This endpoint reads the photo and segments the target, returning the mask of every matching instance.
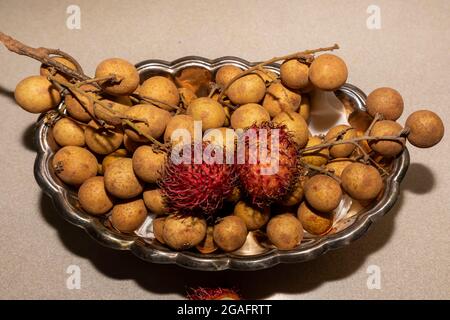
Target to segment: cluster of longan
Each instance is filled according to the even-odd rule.
[[[395,89],[379,88],[369,95],[367,103],[368,114],[375,118],[366,133],[344,124],[331,128],[325,136],[311,136],[308,126],[310,105],[309,94],[312,90],[335,91],[347,81],[347,66],[341,58],[331,54],[323,54],[317,57],[304,55],[284,61],[278,75],[264,68],[264,64],[247,72],[233,65],[222,66],[205,82],[212,89],[205,93],[190,81],[177,81],[168,75],[152,76],[141,83],[137,70],[131,63],[117,58],[105,60],[98,65],[93,79],[77,80],[55,66],[41,65],[40,75],[26,78],[17,85],[15,92],[16,101],[25,110],[35,113],[57,110],[59,118],[51,123],[53,137],[60,147],[53,157],[52,164],[56,174],[63,182],[78,189],[79,202],[82,209],[91,215],[107,217],[114,229],[124,233],[133,233],[143,224],[149,211],[158,216],[153,221],[153,232],[159,242],[177,250],[181,250],[197,247],[200,252],[211,253],[219,248],[226,252],[235,251],[243,246],[250,231],[263,230],[273,245],[282,250],[295,248],[301,242],[304,230],[314,235],[323,235],[331,230],[333,223],[333,211],[338,207],[344,192],[356,200],[367,201],[375,199],[383,189],[381,158],[391,160],[404,149],[405,137],[413,144],[420,147],[431,147],[442,138],[444,129],[440,118],[430,111],[415,112],[408,118],[405,129],[396,122],[403,110],[403,101]],[[186,129],[194,138],[194,123],[201,120],[205,140],[225,146],[229,143],[235,143],[235,139],[226,134],[230,129],[243,129],[268,122],[286,127],[300,152],[300,161],[307,172],[294,182],[289,193],[274,205],[261,208],[247,200],[245,191],[237,186],[232,195],[227,197],[224,218],[211,222],[201,217],[173,215],[157,183],[161,179],[171,146],[182,140],[172,140],[172,133],[178,129]],[[76,70],[76,65],[67,58],[55,56],[54,60],[72,70]],[[208,136],[209,129],[219,129],[223,136],[220,142]],[[64,107],[56,109],[62,100]]]

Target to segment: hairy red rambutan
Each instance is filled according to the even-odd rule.
[[[188,300],[241,300],[241,296],[239,294],[235,289],[221,288],[208,288],[200,287],[198,288],[192,288],[188,290],[187,296]]]
[[[276,125],[270,122],[266,122],[259,125],[253,125],[245,130],[238,143],[238,156],[237,169],[240,183],[252,202],[259,207],[267,206],[279,200],[289,192],[293,186],[299,173],[298,148],[287,129],[284,125]],[[245,146],[245,153],[239,151],[239,144]],[[260,152],[266,150],[265,154]]]
[[[205,143],[193,143],[195,144],[183,146],[183,151],[173,150],[167,162],[162,178],[159,183],[161,190],[166,202],[169,212],[182,215],[199,215],[207,218],[211,216],[222,207],[224,199],[231,194],[236,184],[237,180],[236,172],[234,164],[227,164],[225,160],[225,150],[221,146]],[[185,150],[187,146],[190,150]]]

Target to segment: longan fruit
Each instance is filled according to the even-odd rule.
[[[180,94],[180,100],[182,96],[183,97],[185,102],[189,105],[192,101],[198,98],[197,96],[191,89],[187,88],[178,88],[179,96]]]
[[[65,146],[57,151],[54,156],[52,162],[52,166],[57,176],[64,182],[70,185],[79,186],[86,180],[97,175],[98,163],[96,157],[89,151],[81,147],[75,146]]]
[[[301,95],[285,87],[281,83],[277,82],[270,85],[268,89],[264,98],[262,106],[268,111],[271,117],[274,117],[280,113],[284,111],[297,111],[300,105],[301,99],[302,99]]]
[[[325,137],[324,141],[328,142],[334,139],[340,135],[342,141],[348,140],[356,138],[357,134],[356,130],[347,125],[337,125],[329,130]],[[331,146],[329,150],[330,154],[333,158],[341,158],[348,157],[352,153],[356,146],[350,143],[345,143],[347,144],[342,144]],[[346,131],[343,135],[341,134]]]
[[[303,178],[299,178],[295,183],[290,192],[283,197],[278,203],[284,206],[288,207],[293,206],[299,204],[302,200],[304,196],[304,185],[305,179]]]
[[[125,149],[118,149],[113,152],[107,155],[103,158],[102,165],[102,171],[105,172],[108,168],[115,160],[126,157],[128,155],[128,151]]]
[[[236,110],[235,110],[231,116],[231,127],[236,130],[237,129],[244,129],[249,127],[254,124],[258,125],[264,123],[262,122],[270,121],[270,116],[267,110],[260,105],[255,103],[249,103],[241,106]]]
[[[306,121],[308,121],[310,117],[310,112],[311,108],[310,103],[310,99],[308,95],[302,95],[301,102],[299,107],[298,112],[305,120]]]
[[[205,132],[204,136],[203,137],[203,141],[207,141],[231,150],[234,147],[237,136],[236,132],[232,129],[231,128],[221,127],[222,128],[211,129]]]
[[[133,140],[126,134],[125,133],[123,144],[125,148],[128,152],[132,154],[138,147],[145,144],[145,142],[138,142]]]
[[[126,158],[119,158],[112,163],[107,169],[104,173],[104,178],[106,190],[111,194],[116,197],[122,199],[129,199],[135,197],[139,195],[143,192],[143,184],[136,176],[133,170],[132,159]]]
[[[348,76],[348,72],[347,67],[344,61],[339,57],[335,55],[331,54],[322,54],[315,59],[310,66],[309,71],[309,78],[313,85],[318,88],[322,90],[329,91],[333,91],[337,89],[343,85],[346,81]]]
[[[165,216],[163,217],[158,217],[154,219],[153,219],[152,223],[153,229],[153,233],[155,237],[160,243],[165,244],[163,237],[164,224],[165,224],[166,217]]]
[[[133,105],[131,98],[127,95],[122,95],[124,96],[112,96],[110,97],[111,101],[121,105],[124,105],[130,107]]]
[[[100,176],[96,176],[88,179],[83,182],[78,191],[78,199],[82,208],[87,212],[94,215],[101,215],[106,213],[110,211],[113,206],[113,199],[106,191],[104,183],[104,178]]]
[[[101,127],[92,120],[88,124],[85,129],[85,136],[86,144],[90,150],[98,154],[102,155],[106,155],[111,153],[118,149],[122,145],[123,139],[123,132],[121,128],[107,129]]]
[[[242,191],[240,187],[236,186],[235,186],[232,191],[226,198],[225,200],[230,203],[236,204],[234,203],[236,203],[241,199],[242,195]]]
[[[309,68],[306,64],[302,63],[296,59],[292,59],[284,62],[283,63],[280,68],[280,78],[284,85],[292,89],[297,89],[306,88],[309,84]]]
[[[135,174],[143,181],[149,183],[156,183],[161,177],[164,167],[166,160],[166,153],[162,152],[155,152],[152,147],[147,145],[144,145],[137,148],[133,155],[132,159],[132,163]]]
[[[162,76],[153,76],[143,82],[139,89],[139,95],[147,97],[152,98],[167,104],[177,106],[180,99],[178,90],[176,86],[172,80]]]
[[[89,103],[89,99],[85,96],[78,94],[69,93],[65,95],[65,100],[64,100],[68,114],[75,119],[82,122],[88,122],[92,119],[90,114],[94,114],[94,104]],[[86,94],[92,98],[96,98],[97,96],[95,93],[96,87],[90,84],[80,85],[80,89],[86,92]]]
[[[309,131],[307,123],[301,115],[297,113],[291,112],[290,113],[282,112],[276,116],[273,120],[274,124],[285,125],[287,129],[291,134],[294,141],[298,146],[299,148],[303,148],[306,145],[309,138]]]
[[[377,169],[372,166],[359,163],[352,163],[344,169],[341,175],[341,184],[344,190],[353,198],[357,200],[371,200],[377,197],[383,187],[383,181],[380,174]]]
[[[406,139],[402,138],[402,142],[396,141],[381,140],[377,141],[369,141],[369,144],[372,149],[381,155],[385,157],[393,157],[399,154],[403,149],[405,141]],[[401,125],[391,120],[383,120],[375,123],[372,128],[369,135],[373,137],[380,136],[378,137],[398,135],[403,129]]]
[[[255,206],[245,202],[246,201],[239,201],[235,206],[233,214],[243,220],[246,226],[247,230],[251,231],[259,229],[265,225],[269,221],[270,215],[270,207],[260,208]]]
[[[226,65],[218,69],[215,76],[215,82],[220,86],[223,88],[231,81],[234,77],[243,72],[240,68],[233,65]]]
[[[164,142],[170,142],[174,145],[183,142],[188,142],[194,140],[194,119],[192,116],[179,114],[172,117],[169,121],[165,130],[164,137]],[[178,129],[182,129],[187,130],[186,133],[189,133],[190,137],[189,141],[184,141],[183,137],[180,136],[173,141],[172,136],[173,132]]]
[[[300,243],[303,238],[303,229],[300,221],[292,214],[288,213],[284,213],[276,216],[271,219],[268,224],[266,229],[267,235],[269,239],[278,249],[283,250],[290,250],[295,248]]]
[[[58,62],[70,69],[75,70],[77,69],[76,65],[69,60],[65,58],[61,57],[54,57],[49,60],[52,60]],[[71,77],[60,72],[55,70],[54,78],[58,81],[63,82],[65,81],[68,82],[71,80]],[[53,69],[53,67],[46,65],[42,64],[40,68],[40,75],[45,77],[46,78],[51,74],[50,69]]]
[[[305,190],[305,197],[309,204],[315,209],[322,212],[330,212],[337,208],[342,198],[342,191],[339,183],[334,179],[326,175],[322,174],[317,174],[309,179],[305,184],[304,188]]]
[[[221,127],[223,126],[225,119],[225,112],[221,104],[214,100],[210,98],[206,97],[202,97],[196,99],[190,103],[187,109],[186,114],[192,117],[196,121],[202,121],[202,130],[203,132],[209,129]]]
[[[297,212],[297,216],[301,223],[304,229],[311,234],[316,235],[321,235],[326,233],[332,228],[333,222],[333,214],[331,213],[318,211],[313,208],[304,201],[299,207]]]
[[[168,213],[163,196],[160,189],[153,189],[151,190],[144,191],[143,195],[143,199],[146,206],[151,212],[158,215],[162,215]]]
[[[302,153],[301,161],[311,165],[317,166],[319,167],[326,164],[328,162],[329,154],[329,149],[327,148],[321,148],[323,149],[318,149],[307,151]],[[306,148],[312,147],[317,145],[322,144],[322,140],[320,137],[316,136],[311,136],[313,137],[309,137],[308,141],[305,147]]]
[[[402,97],[399,92],[394,89],[386,87],[382,87],[374,90],[368,95],[366,103],[367,112],[373,117],[378,113],[382,115],[385,120],[391,120],[395,121],[402,115],[404,107],[404,102]]]
[[[160,138],[163,134],[169,121],[171,118],[171,114],[167,111],[159,108],[153,105],[147,104],[138,104],[128,109],[126,115],[130,117],[146,120],[146,122],[135,122],[135,126],[141,131],[150,136],[156,139]],[[137,142],[145,142],[149,141],[145,137],[140,135],[135,131],[131,128],[127,127],[125,129],[125,134],[133,140]]]
[[[248,232],[247,230],[246,223],[238,216],[227,216],[222,219],[214,226],[213,235],[214,241],[217,245],[220,248],[226,252],[231,252],[236,250],[243,246],[246,240]]]
[[[264,82],[261,77],[255,74],[249,74],[233,82],[227,90],[226,94],[229,98],[233,104],[243,105],[250,103],[256,103],[260,102],[263,98],[266,91],[266,87]]]
[[[111,222],[114,228],[122,232],[127,233],[131,233],[138,229],[144,222],[147,216],[147,212],[146,208],[142,199],[131,200],[125,201],[119,204],[114,205],[111,216]]]
[[[31,113],[41,113],[46,112],[56,107],[61,102],[61,96],[59,92],[46,77],[40,76],[30,76],[20,81],[15,88],[14,96],[18,105],[25,110]]]
[[[54,125],[52,129],[53,136],[56,142],[61,146],[79,146],[81,147],[85,145],[85,137],[84,130],[79,125],[69,118],[60,118]]]
[[[186,250],[196,246],[205,238],[206,234],[207,225],[205,220],[200,218],[190,216],[186,217],[182,217],[171,215],[166,218],[163,229],[163,239],[166,244],[173,249],[178,250]]]
[[[105,99],[101,102],[108,106],[111,110],[107,109],[97,103],[94,109],[94,113],[97,118],[102,120],[111,125],[116,126],[121,126],[122,122],[121,116],[124,116],[126,112],[130,109],[130,106],[115,102],[110,100]]]
[[[340,178],[343,171],[347,166],[355,162],[354,161],[354,160],[347,158],[336,158],[326,164],[325,169],[326,169],[333,172],[333,174],[339,178]]]
[[[405,127],[409,128],[410,132],[407,137],[408,141],[412,144],[417,147],[424,148],[428,148],[433,146],[440,142],[444,135],[444,125],[440,117],[435,113],[431,111],[427,110],[420,110],[411,114],[406,120]]]
[[[205,238],[196,246],[196,249],[200,252],[204,254],[208,254],[212,253],[218,249],[217,245],[214,241],[214,235],[213,237],[214,227],[212,226],[208,226],[207,229]]]
[[[95,71],[95,77],[98,78],[102,77],[106,77],[110,75],[115,75],[118,80],[117,82],[107,81],[101,83],[101,85],[108,94],[115,95],[128,95],[134,92],[138,86],[140,80],[138,72],[135,66],[127,61],[123,59],[119,58],[111,58],[102,61],[97,67]]]

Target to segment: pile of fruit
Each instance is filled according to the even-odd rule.
[[[53,157],[52,165],[57,176],[69,187],[77,188],[80,207],[87,213],[105,219],[115,232],[133,234],[141,227],[150,212],[153,216],[153,232],[157,242],[175,250],[192,249],[204,253],[236,251],[243,246],[250,231],[264,233],[271,245],[281,250],[291,250],[300,245],[305,231],[314,236],[326,235],[332,229],[335,212],[345,194],[367,207],[383,193],[384,179],[389,173],[391,163],[403,150],[407,141],[413,145],[421,148],[434,147],[444,136],[444,124],[434,112],[426,110],[416,111],[408,117],[404,126],[396,121],[403,113],[404,105],[402,97],[396,90],[384,87],[374,90],[367,98],[367,113],[357,112],[350,114],[349,124],[331,127],[325,135],[312,136],[308,127],[311,91],[336,91],[347,81],[348,70],[344,61],[336,55],[322,52],[338,49],[337,45],[331,47],[305,51],[265,61],[245,71],[231,64],[223,66],[211,73],[201,68],[188,68],[173,77],[165,74],[156,75],[142,81],[134,65],[120,58],[106,59],[98,64],[93,78],[86,76],[78,62],[69,55],[59,50],[29,47],[1,33],[0,39],[9,50],[41,61],[40,74],[25,78],[16,86],[15,97],[18,105],[28,112],[45,113],[55,141],[60,147]],[[276,61],[282,61],[279,75],[264,67]],[[265,154],[255,153],[254,150],[265,150]],[[200,140],[196,138],[196,128],[200,133]]]

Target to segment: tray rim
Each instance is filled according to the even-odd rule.
[[[321,239],[312,245],[305,245],[300,249],[285,251],[273,249],[261,255],[255,256],[239,256],[231,254],[224,254],[212,256],[195,254],[188,251],[165,251],[152,248],[145,244],[143,240],[131,235],[120,235],[112,232],[108,229],[95,218],[80,210],[76,210],[69,204],[70,191],[57,183],[50,171],[48,163],[51,159],[53,152],[48,143],[47,136],[49,127],[45,123],[45,116],[41,116],[37,121],[34,141],[37,148],[37,154],[34,166],[34,172],[35,178],[41,188],[51,199],[59,214],[67,221],[83,229],[100,244],[113,249],[122,250],[129,250],[138,257],[148,262],[164,264],[174,264],[191,269],[207,271],[217,271],[229,269],[236,270],[259,270],[269,268],[281,263],[298,263],[316,258],[330,250],[340,248],[356,240],[366,233],[370,226],[388,212],[394,205],[400,194],[400,184],[406,173],[409,165],[409,153],[407,148],[395,159],[393,172],[387,179],[386,188],[382,199],[373,207],[367,211],[357,216],[353,224],[341,231]],[[174,74],[184,67],[199,66],[213,71],[222,65],[231,63],[247,68],[258,63],[249,62],[241,58],[230,56],[226,56],[212,60],[196,56],[186,56],[170,62],[157,59],[146,60],[136,64],[138,71],[142,73],[153,68],[158,70],[163,69],[169,73]],[[338,90],[354,100],[358,109],[363,110],[366,96],[360,89],[350,84],[345,84]],[[279,64],[275,63],[267,67],[278,72]]]

